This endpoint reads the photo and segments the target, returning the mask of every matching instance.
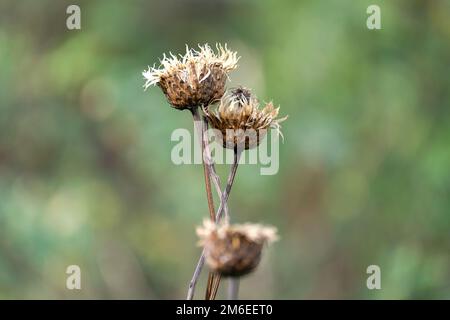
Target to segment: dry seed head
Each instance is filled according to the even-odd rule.
[[[200,244],[204,246],[207,265],[215,272],[219,272],[222,276],[230,276],[235,277],[242,276],[251,272],[258,266],[264,244],[277,240],[276,228],[254,224],[238,224],[234,225],[224,224],[217,225],[209,220],[205,220],[203,226],[197,228],[197,233],[200,239]]]
[[[169,103],[174,107],[178,109],[184,109],[199,106],[206,106],[222,97],[225,91],[225,84],[228,77],[228,73],[236,68],[238,60],[237,53],[230,51],[226,46],[217,45],[217,53],[214,52],[208,44],[201,46],[199,44],[199,50],[195,50],[186,46],[186,51],[185,55],[177,57],[170,52],[169,56],[164,55],[159,68],[151,67],[142,73],[146,81],[144,85],[145,90],[152,85],[158,85],[167,97]]]
[[[239,87],[233,89],[220,100],[220,104],[216,111],[205,110],[205,113],[211,126],[216,129],[221,133],[217,140],[222,140],[223,147],[232,149],[236,148],[249,149],[256,147],[265,136],[269,128],[275,128],[281,136],[280,123],[288,118],[277,118],[279,111],[279,107],[275,108],[272,102],[266,103],[264,108],[260,109],[258,100],[255,96],[251,94],[250,90],[243,87]]]

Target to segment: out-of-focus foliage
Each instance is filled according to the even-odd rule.
[[[277,226],[282,239],[267,250],[260,269],[242,281],[241,298],[450,298],[450,2],[446,0],[361,0],[270,1],[266,0],[121,1],[117,0],[77,1],[82,11],[82,30],[66,30],[66,7],[74,1],[0,1],[0,298],[183,298],[200,249],[196,245],[195,227],[208,214],[200,165],[175,166],[170,160],[172,129],[192,127],[190,114],[170,109],[158,87],[143,91],[142,69],[158,61],[164,52],[183,52],[186,44],[225,42],[242,56],[239,69],[231,74],[231,85],[246,84],[263,100],[273,100],[289,118],[283,125],[285,141],[281,146],[279,174],[261,177],[258,165],[241,165],[230,199],[230,209],[235,221],[265,222]],[[382,9],[382,31],[369,31],[366,27],[366,6],[377,2]],[[82,291],[69,291],[65,287],[67,265],[78,264],[82,271]],[[382,267],[382,290],[369,291],[366,287],[366,267],[374,263]],[[204,276],[197,295],[203,296]],[[222,176],[228,171],[226,166],[219,166]]]

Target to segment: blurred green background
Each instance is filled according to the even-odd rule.
[[[360,0],[270,1],[266,0],[100,1],[0,1],[0,299],[29,298],[47,299],[92,298],[183,299],[200,250],[194,230],[208,214],[200,164],[176,166],[170,161],[171,133],[176,127],[192,130],[191,115],[170,108],[158,87],[143,91],[142,71],[169,51],[182,54],[186,45],[226,43],[241,56],[239,69],[232,73],[229,86],[242,84],[251,88],[263,100],[273,100],[289,118],[283,125],[285,140],[280,149],[280,172],[274,176],[261,176],[258,165],[241,165],[230,199],[230,209],[235,222],[262,222],[278,226],[281,239],[266,251],[260,268],[241,282],[241,298],[255,299],[361,298],[365,299],[450,298],[450,0]],[[65,269],[73,263],[82,269],[82,291],[65,289]],[[373,263],[381,267],[383,289],[370,291],[366,287],[366,268]],[[75,3],[81,7],[81,30],[68,31],[66,27],[66,6]],[[368,31],[366,8],[371,4],[381,5],[382,31]],[[203,298],[205,273],[198,288],[196,298]],[[218,169],[224,181],[228,168],[222,164]],[[218,296],[224,297],[224,284]]]

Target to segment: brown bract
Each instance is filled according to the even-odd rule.
[[[224,148],[235,149],[250,149],[258,146],[261,141],[265,136],[269,128],[275,128],[281,134],[279,123],[285,120],[288,117],[278,118],[279,108],[275,108],[272,102],[266,103],[262,109],[259,109],[259,101],[248,89],[241,87],[230,90],[230,94],[226,95],[221,99],[218,107],[216,111],[205,110],[205,113],[212,128],[218,130],[219,136],[217,139],[222,142]]]
[[[207,45],[203,45],[197,50],[186,48],[186,54],[179,57],[172,55],[163,57],[160,68],[150,67],[142,73],[146,81],[144,85],[145,89],[152,85],[158,85],[162,90],[169,102],[174,108],[181,109],[185,109],[200,106],[206,107],[213,102],[220,99],[224,94],[226,81],[228,77],[228,73],[236,68],[238,59],[237,53],[228,50],[226,46],[217,45],[217,54]]]
[[[261,254],[264,244],[277,240],[276,229],[272,227],[263,226],[256,224],[228,225],[228,224],[217,225],[210,221],[205,220],[204,225],[196,230],[200,238],[200,244],[204,246],[206,259],[208,265],[212,271],[219,273],[223,276],[229,276],[236,277],[245,275],[253,271],[258,265],[261,258]]]

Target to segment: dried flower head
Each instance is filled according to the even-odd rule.
[[[226,46],[217,45],[217,53],[214,52],[209,45],[205,44],[197,50],[191,49],[186,46],[186,51],[185,55],[177,57],[171,53],[167,57],[164,53],[160,68],[150,67],[142,73],[146,81],[144,85],[145,90],[152,85],[158,85],[167,97],[169,103],[174,107],[178,109],[184,109],[199,106],[206,106],[222,97],[225,91],[225,83],[228,77],[228,73],[236,68],[238,59],[237,53],[228,50]]]
[[[205,220],[203,226],[197,228],[197,233],[200,239],[200,244],[204,246],[207,265],[215,272],[219,272],[222,276],[227,276],[238,277],[249,273],[255,269],[259,263],[262,249],[265,243],[269,243],[277,240],[276,228],[254,224],[230,225],[226,223],[218,225],[209,220]]]
[[[250,90],[243,87],[239,87],[233,89],[221,99],[218,109],[214,111],[205,110],[205,113],[211,126],[220,132],[220,137],[216,137],[222,141],[223,147],[232,149],[236,148],[249,149],[257,147],[266,134],[268,128],[274,128],[281,134],[280,127],[280,122],[284,121],[287,117],[281,118],[277,118],[279,111],[279,107],[275,108],[272,102],[266,103],[263,109],[259,109],[259,103],[256,97],[251,94]]]

